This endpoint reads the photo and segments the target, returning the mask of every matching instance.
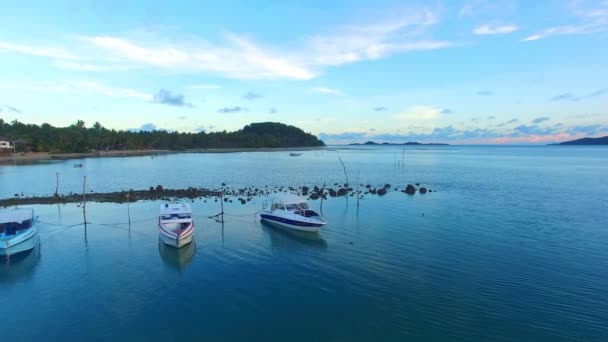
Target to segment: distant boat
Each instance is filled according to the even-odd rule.
[[[290,156],[293,157],[301,156],[301,153],[292,153],[294,152],[290,153]]]
[[[179,248],[190,243],[192,240],[194,233],[194,222],[192,217],[192,213],[190,205],[186,203],[167,203],[160,206],[160,214],[158,222],[158,228],[161,241],[167,245]]]
[[[309,232],[317,232],[327,223],[323,217],[311,209],[305,199],[295,195],[285,194],[275,198],[270,203],[266,203],[260,215],[262,221],[283,228]]]
[[[39,243],[38,228],[34,225],[34,209],[13,209],[9,210],[0,211],[0,256],[8,256],[33,249]]]
[[[79,163],[72,165],[76,168],[82,168],[83,166],[83,164],[82,163]]]

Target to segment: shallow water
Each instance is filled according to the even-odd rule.
[[[367,196],[358,206],[354,198],[334,198],[323,202],[323,212],[329,223],[319,235],[295,234],[261,224],[254,215],[264,199],[258,198],[246,204],[227,203],[225,225],[206,218],[220,210],[218,202],[197,200],[192,204],[197,224],[195,244],[178,251],[159,245],[155,222],[159,202],[142,202],[129,205],[87,203],[88,226],[82,226],[82,208],[75,204],[34,207],[40,221],[40,247],[29,254],[11,258],[0,266],[0,312],[3,340],[96,338],[234,340],[249,338],[272,340],[449,340],[548,341],[571,340],[599,341],[608,340],[608,160],[608,149],[595,147],[447,147],[404,150],[390,147],[304,152],[301,157],[289,157],[287,153],[184,154],[150,157],[83,159],[84,168],[73,168],[74,161],[0,167],[0,198],[15,194],[53,194],[56,172],[60,172],[60,191],[79,191],[83,175],[94,191],[146,188],[160,183],[166,187],[217,186],[223,181],[232,186],[291,186],[345,182],[338,154],[346,163],[352,183],[401,185],[419,182],[439,192],[410,196],[394,191],[383,197]],[[319,209],[320,201],[312,201],[313,207]],[[127,210],[133,222],[127,225]]]

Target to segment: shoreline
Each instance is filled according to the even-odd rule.
[[[174,150],[125,150],[107,151],[76,153],[63,153],[53,154],[46,152],[39,152],[17,153],[10,156],[0,156],[0,165],[16,162],[31,162],[49,160],[59,160],[80,159],[93,158],[116,157],[129,157],[155,155],[173,154],[182,153],[227,153],[250,152],[267,152],[324,150],[326,146],[318,147],[291,147],[269,148],[222,148],[200,149]]]

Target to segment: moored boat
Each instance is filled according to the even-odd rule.
[[[267,203],[260,214],[261,220],[278,227],[309,232],[318,232],[327,222],[322,216],[310,208],[306,200],[296,195],[285,194],[275,198],[269,203]]]
[[[34,213],[33,209],[13,209],[0,211],[0,256],[8,256],[33,249],[38,243],[39,239],[38,234],[38,230],[34,223]]]
[[[186,203],[167,203],[160,206],[160,214],[158,222],[158,228],[161,241],[167,245],[179,248],[190,243],[192,240],[194,233],[194,222],[192,217],[192,213],[190,205]]]

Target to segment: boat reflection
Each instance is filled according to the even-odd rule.
[[[0,257],[0,283],[11,283],[19,281],[32,276],[40,259],[40,243],[38,242],[35,247],[31,250],[12,255],[9,257],[4,256]]]
[[[262,221],[261,224],[264,232],[267,233],[273,246],[286,247],[292,247],[293,245],[308,246],[324,249],[327,247],[327,243],[318,232],[311,232],[297,231],[292,229],[282,228],[278,227]]]
[[[164,263],[169,266],[176,269],[180,272],[184,270],[192,263],[196,250],[196,244],[194,240],[190,243],[180,248],[171,247],[166,245],[162,241],[159,236],[159,253]]]

